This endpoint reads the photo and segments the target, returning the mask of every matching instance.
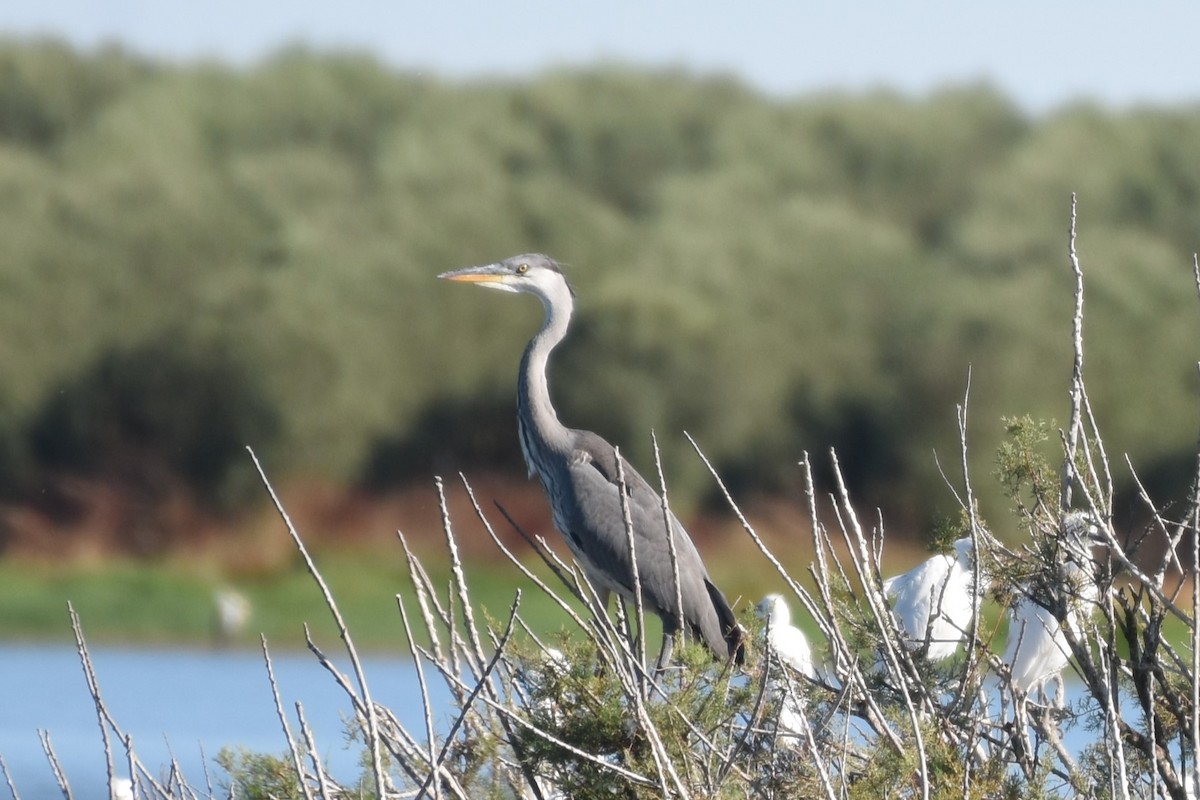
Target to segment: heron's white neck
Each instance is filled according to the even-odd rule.
[[[518,392],[518,415],[522,449],[531,473],[538,471],[534,463],[540,452],[548,449],[562,453],[570,447],[570,435],[568,430],[559,420],[551,401],[548,387],[547,370],[549,355],[565,337],[573,310],[573,299],[565,281],[554,285],[545,295],[538,294],[545,309],[545,319],[542,327],[529,343],[524,352],[520,368]]]

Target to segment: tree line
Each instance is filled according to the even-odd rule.
[[[516,359],[540,317],[535,304],[453,292],[433,279],[442,270],[540,250],[566,263],[579,297],[575,330],[553,365],[552,388],[563,420],[602,432],[644,469],[654,462],[650,432],[656,431],[675,503],[694,510],[714,497],[707,471],[682,434],[690,432],[736,493],[798,492],[801,454],[836,448],[854,497],[910,523],[955,506],[933,458],[957,453],[956,409],[971,382],[969,431],[976,475],[993,471],[1007,416],[1064,417],[1073,280],[1062,235],[1071,192],[1077,192],[1089,285],[1086,354],[1096,387],[1090,399],[1114,452],[1129,453],[1158,497],[1183,489],[1197,436],[1193,252],[1200,248],[1200,109],[1072,106],[1032,119],[989,85],[953,86],[918,99],[885,91],[769,99],[731,78],[619,67],[549,71],[533,79],[456,82],[394,69],[367,55],[286,49],[252,67],[157,62],[115,47],[81,51],[55,41],[0,41],[0,493],[10,501],[35,496],[55,474],[102,475],[142,486],[165,475],[214,508],[236,508],[254,482],[241,446],[252,443],[278,474],[316,474],[381,490],[448,469],[520,468],[513,417]]]

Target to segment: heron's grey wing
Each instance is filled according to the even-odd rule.
[[[582,527],[583,550],[589,559],[619,581],[627,596],[633,595],[633,576],[619,490],[621,485],[615,455],[611,446],[597,435],[581,431],[577,433],[576,447],[569,460],[569,470],[579,516],[575,523]],[[660,496],[628,462],[623,459],[621,465],[632,527],[644,602],[672,628],[677,615],[670,549]],[[701,557],[680,522],[672,514],[669,519],[675,549],[684,622],[698,631],[716,652],[726,651],[727,633],[736,623],[726,601],[709,579]]]

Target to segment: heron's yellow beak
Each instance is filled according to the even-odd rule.
[[[501,282],[505,279],[503,275],[474,273],[451,272],[439,275],[438,277],[444,279],[457,282],[477,282],[481,283],[490,282]]]

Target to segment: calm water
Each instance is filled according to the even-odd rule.
[[[175,650],[95,647],[91,651],[103,698],[122,729],[133,737],[135,751],[155,774],[175,756],[192,786],[204,789],[206,762],[219,794],[224,775],[212,760],[224,746],[242,746],[254,752],[282,755],[286,748],[261,654],[256,651]],[[0,644],[0,750],[23,800],[61,797],[38,738],[37,730],[49,730],[54,748],[77,800],[100,800],[108,797],[102,744],[95,710],[73,645]],[[292,729],[298,733],[294,707],[299,700],[317,737],[317,746],[335,778],[349,782],[358,776],[359,748],[345,745],[343,719],[351,717],[351,703],[310,653],[272,653],[273,666]],[[415,735],[425,730],[416,675],[408,658],[367,657],[363,663],[374,699],[388,706]],[[451,704],[443,683],[431,682],[437,723],[445,731]],[[1078,752],[1090,739],[1079,726],[1065,736],[1069,748]],[[119,774],[125,775],[123,752],[113,745]],[[351,674],[347,658],[334,659],[344,674]],[[7,789],[0,781],[0,797],[7,797]]]
[[[283,754],[287,746],[276,712],[262,655],[255,651],[172,650],[95,647],[90,651],[104,701],[124,732],[132,736],[136,753],[155,772],[175,755],[191,785],[204,788],[206,759],[216,786],[223,773],[212,761],[223,746],[243,746],[255,752]],[[46,729],[77,799],[107,798],[106,771],[97,717],[74,646],[0,643],[0,750],[23,800],[61,797],[36,732]],[[352,716],[350,701],[310,653],[272,653],[272,664],[292,730],[298,734],[294,704],[299,701],[334,777],[349,781],[358,775],[358,748],[345,746],[342,720]],[[363,662],[373,699],[388,705],[415,734],[425,729],[415,673],[408,658],[367,658]],[[446,715],[449,705],[444,686],[435,685],[435,703]],[[113,745],[119,773],[124,775],[123,752]],[[336,659],[339,669],[350,675],[348,659]],[[0,781],[0,797],[8,794]]]

